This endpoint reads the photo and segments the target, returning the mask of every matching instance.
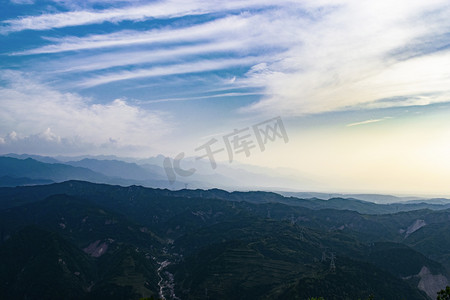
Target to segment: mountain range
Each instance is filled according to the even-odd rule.
[[[120,160],[113,157],[68,159],[11,154],[0,158],[0,299],[7,299],[230,299],[307,299],[321,297],[328,299],[433,299],[438,291],[450,283],[450,201],[443,198],[429,199],[383,195],[327,194],[298,192],[232,191],[215,188],[186,189],[186,183],[169,184],[164,169],[157,164],[163,157],[141,161]],[[190,185],[202,187],[214,184],[197,181],[201,176],[189,180]],[[218,178],[227,178],[222,174],[216,174]]]
[[[74,180],[46,185],[0,188],[0,218],[1,222],[0,271],[1,283],[0,298],[5,299],[104,299],[138,299],[146,297],[173,299],[306,299],[322,296],[326,299],[365,299],[372,295],[377,299],[434,299],[437,292],[449,282],[450,257],[448,250],[450,246],[449,226],[450,210],[444,205],[424,209],[410,206],[418,204],[398,204],[409,208],[401,212],[385,211],[387,206],[356,200],[347,201],[381,208],[382,213],[363,213],[346,208],[322,207],[325,200],[285,197],[275,193],[261,192],[229,192],[222,190],[178,190],[158,189],[135,186],[126,187]],[[342,204],[348,200],[338,199]],[[51,288],[57,282],[58,288]]]
[[[70,180],[81,180],[99,183],[117,184],[122,186],[139,185],[147,187],[166,188],[174,190],[188,187],[192,189],[198,188],[203,189],[219,188],[232,191],[241,190],[269,190],[284,196],[305,199],[352,199],[381,204],[404,203],[418,204],[422,203],[443,205],[450,204],[450,199],[407,196],[398,196],[375,194],[353,194],[306,192],[292,191],[292,188],[283,188],[283,184],[290,187],[298,186],[300,190],[302,185],[312,183],[305,178],[292,179],[290,175],[280,173],[276,170],[239,164],[233,167],[219,163],[217,170],[212,170],[208,162],[198,161],[194,158],[188,158],[182,163],[185,169],[195,168],[196,172],[189,177],[180,177],[173,183],[169,182],[163,162],[166,157],[162,155],[145,159],[121,158],[114,156],[91,156],[69,157],[60,156],[52,157],[35,155],[10,153],[0,156],[0,186],[15,186],[39,184],[45,184]]]

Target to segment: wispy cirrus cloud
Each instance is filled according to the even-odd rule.
[[[294,21],[291,28],[296,28],[298,36],[296,45],[292,45],[289,51],[282,54],[278,60],[261,64],[249,71],[246,78],[241,78],[243,82],[258,84],[266,87],[267,96],[242,110],[246,112],[266,112],[276,110],[283,114],[296,116],[306,114],[349,109],[356,107],[377,107],[378,100],[404,96],[406,101],[383,102],[384,107],[434,103],[442,101],[450,101],[450,97],[442,97],[450,92],[450,75],[449,71],[450,55],[450,45],[434,49],[431,45],[424,50],[416,47],[418,40],[428,40],[437,34],[450,33],[450,20],[443,15],[450,12],[450,7],[446,1],[398,1],[394,3],[383,1],[368,3],[348,1],[343,5],[330,11],[327,15],[303,28],[296,26]],[[421,94],[420,102],[411,101],[411,94],[417,100]],[[405,56],[399,54],[405,52],[411,53]],[[286,19],[293,17],[288,12]]]
[[[350,127],[364,125],[368,124],[381,122],[386,120],[386,118],[382,118],[384,119],[374,119],[358,122],[348,124],[345,126]]]
[[[245,45],[238,41],[229,41],[221,43],[204,43],[192,46],[188,46],[176,47],[172,49],[149,51],[122,51],[104,54],[93,55],[88,57],[84,57],[79,59],[74,59],[69,62],[65,59],[56,62],[49,66],[55,72],[83,72],[100,70],[123,66],[139,65],[148,63],[175,62],[179,61],[188,56],[194,56],[205,53],[241,52],[245,50]]]
[[[141,104],[149,104],[165,102],[189,101],[194,100],[210,99],[217,98],[235,97],[238,96],[247,96],[262,95],[262,93],[260,92],[231,92],[227,93],[222,93],[209,95],[190,97],[186,97],[166,98],[153,100],[145,101],[140,101]]]
[[[137,69],[130,71],[113,72],[113,73],[101,75],[85,79],[77,85],[84,88],[92,87],[118,81],[152,77],[185,74],[189,74],[203,72],[210,72],[210,71],[227,69],[238,66],[246,65],[250,65],[261,59],[256,57],[251,58],[247,57],[245,58],[214,60],[204,60],[197,62],[182,64],[178,64],[147,69]]]
[[[49,13],[36,16],[29,16],[13,19],[3,21],[2,33],[15,32],[25,30],[46,30],[54,28],[60,28],[72,26],[79,26],[93,24],[100,24],[104,22],[118,22],[126,20],[141,21],[151,18],[163,17],[164,18],[205,13],[209,11],[208,6],[202,9],[193,7],[190,2],[184,3],[165,2],[139,6],[130,6],[122,8],[113,8],[101,10],[91,10],[73,11],[57,13]]]
[[[145,31],[127,30],[104,34],[90,35],[84,37],[70,36],[61,38],[47,37],[43,38],[53,44],[37,48],[13,53],[10,55],[26,55],[56,53],[71,51],[89,50],[96,49],[114,47],[127,47],[145,44],[160,43],[187,42],[194,41],[217,40],[217,36],[231,35],[232,34],[249,27],[250,16],[232,16],[221,18],[213,21],[180,28],[167,28]],[[252,22],[254,24],[256,20]]]
[[[373,3],[362,3],[355,1],[281,1],[274,4],[269,1],[230,1],[224,2],[188,1],[178,6],[176,1],[162,1],[137,6],[47,14],[4,21],[13,30],[56,28],[89,24],[107,22],[119,22],[123,20],[146,21],[152,18],[160,18],[166,21],[175,16],[185,16],[187,21],[178,22],[152,30],[114,30],[100,34],[53,36],[45,34],[46,45],[12,53],[28,57],[48,54],[51,62],[37,63],[41,70],[48,70],[51,74],[78,72],[74,87],[93,87],[119,81],[197,73],[206,75],[211,71],[225,71],[232,67],[240,67],[241,72],[233,83],[237,87],[263,87],[265,94],[257,101],[240,110],[247,113],[274,112],[295,116],[356,108],[364,109],[445,102],[450,91],[449,66],[449,46],[445,39],[450,35],[450,22],[447,17],[450,7],[446,0],[418,1],[401,0],[396,2],[380,1]],[[199,13],[211,14],[206,20],[189,21]],[[405,99],[401,101],[388,101],[394,98]],[[71,14],[78,14],[76,22]],[[66,16],[66,21],[59,20]]]
[[[65,72],[86,72],[86,77],[76,86],[91,87],[121,80],[128,80],[147,77],[187,74],[217,70],[222,70],[238,66],[250,66],[265,60],[273,53],[279,53],[280,49],[285,49],[292,43],[291,34],[281,34],[258,24],[265,23],[270,16],[253,15],[244,13],[237,16],[230,16],[197,25],[179,28],[166,28],[148,31],[124,31],[107,34],[82,37],[45,38],[55,44],[12,54],[17,55],[54,54],[77,50],[72,59],[64,58],[42,63],[38,62],[36,66],[42,70],[47,70],[52,73]],[[80,53],[80,51],[103,49],[110,48],[109,52]],[[103,74],[88,75],[90,71],[105,70]],[[157,65],[143,69],[138,66],[151,63]],[[116,67],[127,67],[126,72],[116,68],[113,72],[107,70]],[[135,45],[142,45],[141,50],[128,50]],[[200,57],[204,55],[215,55],[215,59]],[[274,46],[272,41],[277,37],[278,41]],[[258,57],[263,48],[262,57]],[[132,71],[129,70],[131,66],[135,66]],[[187,63],[182,63],[184,59]]]
[[[251,1],[247,0],[235,1],[212,1],[200,0],[178,1],[170,0],[168,1],[159,1],[149,4],[139,5],[135,6],[131,5],[118,8],[112,8],[100,10],[89,10],[73,11],[58,13],[47,13],[36,16],[27,16],[15,19],[11,19],[3,21],[3,26],[0,32],[4,33],[15,32],[25,30],[44,30],[74,26],[79,26],[93,24],[100,24],[106,22],[111,22],[115,23],[127,20],[134,21],[144,21],[153,18],[171,18],[237,10],[248,9],[252,8],[277,6],[284,3],[289,3],[292,1],[280,1],[276,3],[264,0],[260,1]]]
[[[12,3],[20,5],[29,5],[34,4],[34,0],[10,0]]]

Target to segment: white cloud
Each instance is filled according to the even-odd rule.
[[[38,136],[42,137],[41,138],[47,141],[51,141],[60,142],[62,138],[56,135],[52,132],[51,128],[48,128]]]
[[[49,152],[55,153],[53,147],[65,153],[82,149],[94,152],[102,148],[102,153],[107,152],[123,153],[130,150],[144,152],[153,150],[153,144],[170,131],[171,127],[165,120],[166,115],[160,112],[146,110],[130,104],[125,100],[119,98],[107,104],[97,104],[76,94],[59,92],[35,81],[20,73],[10,71],[2,73],[2,79],[9,82],[8,86],[0,88],[0,122],[4,143],[3,148],[8,147],[13,150],[27,145],[35,149],[36,144],[43,143]]]
[[[384,119],[370,119],[372,120],[368,120],[359,122],[351,123],[346,125],[347,127],[351,127],[356,126],[368,124],[380,122],[386,120]]]
[[[181,1],[170,0],[166,1],[158,1],[150,4],[134,6],[128,6],[120,8],[112,8],[101,10],[81,10],[58,13],[50,13],[37,16],[30,16],[3,21],[4,25],[2,31],[4,33],[26,30],[49,30],[47,29],[94,24],[99,24],[105,22],[118,22],[126,20],[143,21],[152,18],[171,18],[211,13],[253,8],[257,7],[274,6],[284,3],[288,3],[291,1],[281,1],[277,3],[265,0],[257,1],[242,0],[236,1],[215,1],[199,0]]]
[[[248,96],[261,95],[261,93],[257,92],[247,92],[243,93],[235,92],[236,93],[231,92],[229,93],[222,93],[218,94],[201,96],[189,97],[184,97],[166,98],[147,101],[142,101],[142,104],[147,104],[163,102],[184,101],[207,99],[220,98],[242,96]]]
[[[201,72],[205,72],[224,69],[244,65],[250,65],[260,58],[251,57],[249,58],[228,59],[218,60],[211,60],[213,61],[204,60],[197,62],[182,64],[177,64],[166,66],[150,68],[151,69],[140,69],[129,71],[116,72],[104,75],[100,75],[95,77],[83,80],[78,86],[86,88],[109,83],[117,81],[135,79],[147,77],[165,76],[172,75],[185,74]]]
[[[24,4],[27,5],[34,4],[34,0],[10,0],[10,2],[15,4],[24,5]]]
[[[438,51],[432,47],[446,46],[445,37],[450,31],[450,7],[446,0],[410,0],[365,2],[357,1],[253,1],[191,1],[180,3],[173,1],[162,1],[140,6],[109,9],[98,11],[75,11],[5,21],[10,30],[40,29],[126,20],[143,20],[150,17],[168,18],[179,15],[191,15],[208,12],[221,12],[221,18],[203,24],[146,31],[123,31],[79,37],[48,37],[49,45],[16,53],[22,55],[58,53],[77,50],[76,54],[68,53],[62,59],[46,61],[36,66],[60,76],[60,70],[83,72],[76,87],[91,87],[115,81],[220,70],[235,66],[248,66],[249,70],[245,77],[236,77],[231,84],[235,87],[264,87],[265,94],[260,101],[241,110],[247,112],[267,112],[294,116],[355,108],[372,108],[428,104],[450,101],[450,52],[445,49]],[[131,50],[130,46],[156,44],[161,48]],[[111,52],[98,54],[88,50],[102,49],[115,47]],[[203,61],[201,54],[219,53],[221,54]],[[144,63],[156,63],[158,66],[146,67]],[[389,101],[393,98],[402,98],[402,101]],[[93,75],[88,72],[104,70]],[[123,66],[133,66],[123,70]]]
[[[415,105],[408,97],[421,98],[416,104],[427,104],[450,100],[450,51],[446,50],[426,52],[412,49],[419,40],[450,32],[450,19],[442,17],[450,12],[447,1],[380,1],[372,2],[346,1],[345,5],[340,6],[304,27],[296,25],[295,15],[284,12],[284,20],[287,30],[296,31],[296,43],[276,59],[257,65],[248,72],[248,77],[239,81],[251,85],[265,86],[267,95],[260,101],[242,110],[248,112],[269,112],[277,111],[284,115],[298,115],[346,109],[353,107],[376,107],[379,100],[397,97],[405,97],[405,101],[383,102],[384,106],[400,106],[407,103]],[[413,52],[415,56],[405,58],[397,54],[403,51]]]
[[[45,39],[55,44],[48,45],[38,48],[15,53],[12,55],[24,55],[50,53],[55,53],[78,50],[96,49],[110,47],[119,47],[145,44],[178,42],[194,40],[203,40],[210,39],[215,40],[217,36],[229,35],[238,32],[248,26],[250,20],[253,23],[258,20],[251,20],[251,18],[243,16],[230,16],[198,25],[179,28],[168,28],[145,31],[139,31],[127,30],[106,34],[99,34],[82,37],[71,36],[60,38],[46,37]]]
[[[146,63],[152,63],[171,62],[183,60],[187,56],[194,56],[206,53],[220,53],[225,52],[229,53],[233,51],[239,52],[245,50],[245,45],[239,41],[228,41],[230,42],[212,43],[207,43],[190,46],[183,46],[165,50],[145,51],[121,51],[90,56],[77,59],[75,58],[70,60],[62,59],[51,64],[46,63],[38,66],[44,68],[50,68],[51,72],[84,72],[108,69],[114,67],[134,65],[138,65]]]
[[[10,140],[14,141],[18,139],[17,134],[15,131],[10,132],[7,136],[7,139]]]

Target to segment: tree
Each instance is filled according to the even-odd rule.
[[[450,286],[447,286],[446,288],[442,290],[437,293],[437,300],[450,300]]]

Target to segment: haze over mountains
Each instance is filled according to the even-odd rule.
[[[322,296],[326,299],[365,299],[372,294],[378,299],[433,299],[437,292],[450,282],[450,247],[450,201],[446,199],[403,198],[385,195],[359,195],[364,199],[371,199],[379,203],[356,199],[356,195],[291,192],[243,191],[229,191],[222,189],[186,189],[183,181],[170,186],[163,168],[157,164],[165,158],[158,157],[142,161],[122,161],[113,157],[68,159],[10,154],[0,158],[0,221],[1,298],[8,299],[67,299],[137,299],[150,296],[168,299],[302,299]],[[217,173],[216,177],[207,176],[211,181],[199,181],[202,177],[189,178],[189,186],[207,187],[225,176]],[[248,171],[236,170],[235,177],[230,176],[229,183],[239,179],[242,187]]]
[[[148,187],[154,187],[174,189],[191,188],[221,188],[227,190],[267,190],[274,191],[282,195],[308,199],[315,198],[327,200],[333,198],[349,198],[384,204],[403,202],[420,203],[424,200],[429,204],[449,204],[450,200],[445,198],[381,195],[383,194],[355,194],[308,192],[300,192],[303,181],[310,184],[310,180],[303,178],[291,178],[285,173],[270,169],[250,166],[239,164],[234,167],[221,163],[216,170],[212,170],[209,162],[186,158],[183,162],[183,169],[195,168],[197,172],[187,177],[178,177],[174,183],[170,183],[163,165],[164,156],[161,155],[146,159],[120,158],[113,156],[52,157],[26,154],[11,154],[0,155],[0,186],[11,186],[60,182],[68,180],[82,180],[94,182],[124,185],[140,185]]]
[[[372,294],[377,299],[433,299],[436,292],[449,283],[450,257],[448,251],[450,244],[449,230],[450,210],[446,205],[431,205],[426,210],[416,204],[379,205],[358,200],[342,199],[323,200],[293,198],[267,192],[229,192],[222,190],[180,190],[156,189],[134,186],[124,187],[78,181],[69,181],[61,183],[0,189],[1,244],[0,297],[7,299],[104,299],[136,299],[153,296],[168,299],[303,299],[322,296],[326,299],[365,299]]]
[[[175,299],[305,299],[323,296],[327,299],[365,299],[371,295],[378,299],[431,299],[450,282],[450,224],[450,200],[378,195],[351,195],[296,192],[232,191],[217,188],[206,189],[218,179],[231,183],[239,178],[242,190],[250,171],[227,169],[228,175],[204,176],[212,181],[200,181],[202,174],[185,181],[196,189],[186,189],[184,181],[170,185],[163,168],[157,164],[165,158],[158,157],[142,161],[123,161],[113,157],[68,159],[10,154],[0,157],[0,266],[0,299],[138,299],[144,297]]]
[[[163,166],[164,156],[160,155],[156,157],[143,160],[118,158],[113,156],[103,157],[58,157],[54,158],[42,156],[22,154],[6,154],[0,158],[4,168],[0,172],[1,176],[22,177],[30,170],[32,179],[44,179],[58,182],[70,179],[76,179],[96,182],[129,185],[134,184],[152,187],[183,188],[186,184],[193,188],[208,188],[215,187],[231,189],[242,188],[260,188],[269,186],[281,188],[286,188],[296,184],[296,180],[281,175],[270,169],[259,168],[243,165],[238,165],[234,168],[223,164],[217,170],[213,170],[209,162],[187,158],[183,160],[183,169],[195,168],[196,172],[188,177],[180,177],[173,183],[169,182]],[[7,171],[12,167],[22,164],[18,169]],[[16,161],[7,158],[16,158]],[[254,172],[255,168],[259,173]]]

